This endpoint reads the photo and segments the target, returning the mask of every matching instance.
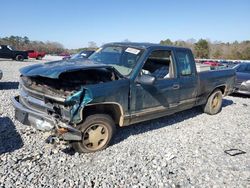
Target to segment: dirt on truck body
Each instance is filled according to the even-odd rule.
[[[21,74],[20,83],[20,95],[15,97],[12,101],[15,108],[15,115],[17,120],[26,125],[31,125],[40,130],[45,131],[50,131],[61,139],[68,140],[75,150],[79,152],[93,152],[106,148],[111,141],[115,133],[116,126],[124,126],[160,117],[184,110],[196,106],[202,106],[204,112],[212,115],[218,113],[221,109],[222,97],[232,92],[235,79],[235,71],[231,69],[215,71],[197,72],[193,56],[191,50],[184,48],[164,46],[154,44],[140,43],[111,43],[104,46],[98,50],[87,59],[81,60],[67,60],[34,65],[26,67],[20,70]]]

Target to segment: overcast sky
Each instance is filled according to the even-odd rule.
[[[236,40],[250,40],[250,0],[170,0],[88,0],[43,0],[39,1],[29,0],[9,0],[7,1],[1,1],[0,8],[1,15],[0,24],[0,37],[11,36],[9,35],[28,36],[31,40],[56,41],[61,43],[67,48],[75,48],[87,46],[89,41],[94,41],[99,45],[109,42],[119,42],[127,39],[134,42],[149,42],[158,43],[160,40],[169,38],[173,40],[181,39],[186,40],[191,38],[198,39],[203,38],[228,42]]]

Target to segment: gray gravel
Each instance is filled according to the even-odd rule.
[[[24,66],[35,63],[30,61],[23,62],[7,61],[0,59],[0,69],[4,71],[4,76],[0,83],[0,187],[250,187],[250,99],[237,96],[229,96],[224,99],[222,112],[214,116],[205,115],[197,108],[156,120],[119,129],[113,145],[102,151],[90,154],[82,154],[74,153],[70,147],[64,144],[52,145],[44,142],[48,135],[21,124],[14,119],[14,112],[10,98],[18,94],[18,69]],[[231,149],[239,149],[247,153],[234,156],[227,155],[224,151]]]

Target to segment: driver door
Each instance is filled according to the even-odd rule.
[[[163,114],[167,114],[179,105],[179,95],[180,97],[179,88],[179,81],[177,77],[177,73],[172,50],[155,50],[151,52],[143,66],[140,75],[138,75],[138,79],[139,78],[145,74],[156,77],[155,83],[151,84],[145,84],[139,81],[138,80],[131,84],[131,101],[130,105],[131,113],[131,123],[135,122],[139,122],[147,119],[151,119],[158,116],[162,116]]]

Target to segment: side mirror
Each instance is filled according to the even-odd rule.
[[[155,77],[150,75],[143,74],[141,75],[137,78],[137,82],[141,84],[148,85],[153,85],[156,79]]]

